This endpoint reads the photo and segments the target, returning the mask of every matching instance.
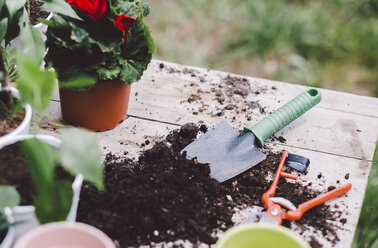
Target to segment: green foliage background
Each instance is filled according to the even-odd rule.
[[[213,68],[253,76],[267,78],[299,84],[322,87],[365,95],[378,96],[378,0],[335,0],[331,1],[321,0],[316,1],[302,0],[185,0],[149,0],[152,11],[147,21],[157,44],[157,54],[156,58],[185,64]]]

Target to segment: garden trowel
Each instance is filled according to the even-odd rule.
[[[198,162],[203,163],[208,163],[210,168],[210,176],[219,182],[223,182],[241,173],[263,161],[267,156],[257,148],[263,146],[265,140],[287,125],[321,101],[321,93],[316,89],[312,88],[305,91],[277,110],[253,126],[244,128],[244,133],[240,133],[236,131],[226,122],[221,122],[196,140],[184,148],[181,152],[185,152],[188,159],[197,158]]]

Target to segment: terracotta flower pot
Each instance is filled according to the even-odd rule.
[[[66,123],[85,128],[94,131],[104,131],[112,129],[116,127],[118,123],[124,120],[127,112],[130,95],[131,86],[119,80],[113,81],[98,81],[93,87],[86,91],[77,91],[64,88],[60,88],[60,100],[63,119]]]

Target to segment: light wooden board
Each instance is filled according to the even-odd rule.
[[[332,154],[339,154],[350,157],[371,161],[378,135],[378,99],[358,96],[326,90],[321,90],[323,97],[322,102],[300,118],[284,129],[277,135],[283,135],[289,146],[311,149]],[[165,71],[168,63],[164,62],[165,66],[164,70],[156,69],[157,65],[153,65],[142,80],[133,86],[129,114],[133,116],[175,124],[181,124],[191,121],[195,122],[202,121],[213,124],[223,120],[228,120],[233,127],[241,129],[246,125],[253,125],[268,114],[261,115],[257,109],[253,113],[252,118],[249,122],[243,113],[236,114],[234,110],[225,112],[223,117],[214,116],[216,111],[209,113],[199,113],[193,116],[193,111],[197,110],[199,103],[190,103],[186,100],[199,89],[203,91],[200,95],[203,101],[212,108],[224,108],[215,99],[215,93],[210,91],[213,85],[218,85],[222,77],[221,73],[204,71],[210,81],[201,83],[197,77],[192,77],[182,73],[170,74]],[[266,80],[250,79],[252,90],[256,84],[258,89],[270,89],[274,86],[277,90],[249,96],[245,99],[249,101],[259,101],[260,105],[270,111],[275,110],[306,89],[302,86],[280,83]],[[236,105],[238,110],[245,108],[245,104],[242,102]],[[169,64],[171,68],[181,68],[176,65]],[[356,114],[358,108],[362,114]],[[197,86],[190,86],[193,82]],[[229,100],[233,103],[234,98]],[[361,98],[361,102],[356,100]],[[363,106],[358,106],[359,102]],[[231,119],[235,116],[236,120]]]
[[[187,122],[203,122],[210,127],[223,120],[227,121],[236,129],[241,129],[246,125],[253,125],[270,113],[303,91],[307,87],[268,80],[239,76],[248,79],[252,90],[258,90],[261,94],[251,94],[244,98],[239,96],[225,97],[225,104],[221,105],[216,99],[216,93],[212,88],[217,89],[222,80],[228,73],[192,67],[188,67],[161,61],[153,61],[144,75],[141,81],[133,85],[131,100],[128,113],[128,118],[115,129],[97,134],[101,144],[106,152],[110,151],[121,156],[125,151],[131,156],[137,157],[140,152],[152,146],[156,140],[160,139],[174,129]],[[301,176],[301,180],[312,181],[314,187],[324,190],[331,185],[337,186],[336,180],[352,182],[353,186],[347,197],[341,197],[328,203],[332,206],[337,203],[348,220],[346,224],[335,223],[340,226],[338,234],[341,240],[335,247],[350,247],[352,242],[362,203],[373,154],[378,135],[378,99],[320,89],[323,97],[321,103],[286,127],[277,134],[283,136],[286,140],[285,144],[269,139],[266,146],[280,151],[284,149],[310,158],[311,162],[309,173],[305,176]],[[56,119],[61,119],[59,103],[59,95],[56,93],[50,107],[50,112]],[[257,109],[249,110],[247,115],[241,110],[246,107],[246,102],[256,102],[265,109],[267,113],[262,113]],[[51,123],[45,122],[42,126],[41,132],[57,135]],[[315,236],[327,247],[331,247],[319,232]],[[189,103],[187,99],[194,95],[200,96],[201,100]],[[227,104],[235,104],[235,108],[231,110],[223,110]],[[208,106],[203,112],[197,111],[204,103]],[[313,234],[304,232],[303,236],[307,239]],[[322,180],[316,179],[319,172],[323,174]],[[223,116],[216,116],[217,111],[224,111]],[[151,141],[148,146],[141,146],[147,140]],[[343,179],[348,172],[350,176],[349,180]],[[164,63],[164,68],[160,68],[160,63]],[[242,217],[245,210],[239,212]],[[292,230],[296,230],[295,224]]]

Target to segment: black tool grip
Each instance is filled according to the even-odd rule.
[[[287,166],[300,172],[305,173],[307,170],[310,163],[310,161],[308,158],[298,155],[289,153],[287,157],[285,162],[285,166]]]

